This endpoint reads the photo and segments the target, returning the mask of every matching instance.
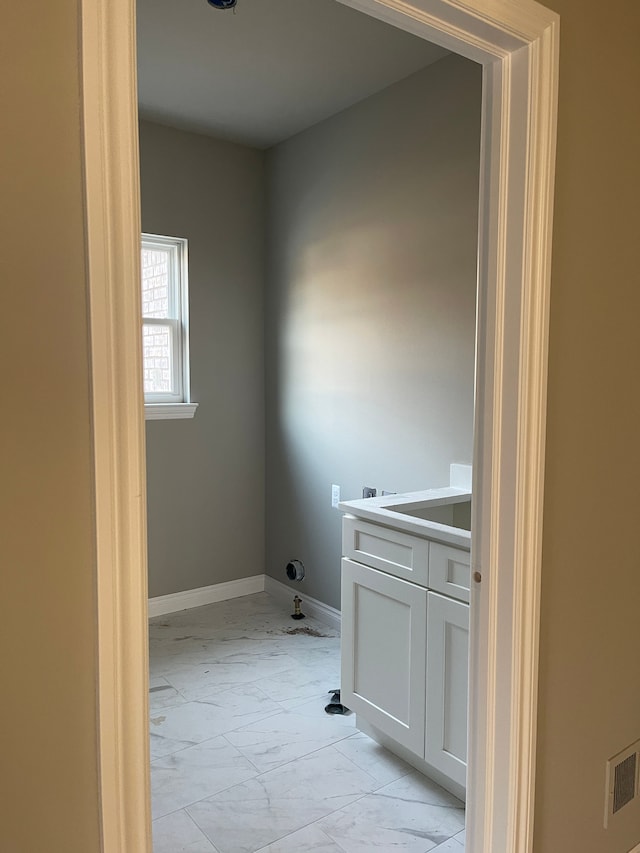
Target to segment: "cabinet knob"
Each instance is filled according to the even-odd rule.
[[[476,583],[480,583],[482,579],[482,576],[480,572],[476,571],[473,574],[473,579]]]

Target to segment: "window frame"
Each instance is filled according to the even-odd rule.
[[[172,392],[148,392],[143,390],[144,397],[145,419],[186,418],[194,416],[197,404],[192,402],[190,396],[189,310],[188,287],[188,240],[184,238],[143,232],[141,236],[140,253],[142,266],[142,250],[169,252],[169,317],[163,318],[145,317],[141,310],[141,337],[145,327],[160,326],[170,328],[170,368],[172,372]],[[140,294],[142,298],[142,277]]]

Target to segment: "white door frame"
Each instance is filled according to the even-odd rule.
[[[482,574],[472,593],[468,833],[467,853],[531,853],[533,839],[541,555],[549,293],[557,102],[559,16],[529,0],[337,0],[481,63],[484,69],[480,214],[472,571]],[[135,47],[135,0],[82,0],[83,119],[86,187],[87,263],[90,306],[97,552],[99,742],[103,853],[151,853],[147,685],[147,616],[144,427],[141,380],[139,257],[139,184]]]

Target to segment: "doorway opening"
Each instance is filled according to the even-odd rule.
[[[262,531],[267,527],[266,564],[269,587],[293,598],[296,588],[280,586],[290,555],[300,555],[310,569],[298,593],[340,611],[341,514],[322,499],[338,481],[344,501],[359,497],[364,482],[401,493],[450,484],[449,462],[472,462],[477,235],[482,67],[329,0],[307,4],[271,4],[267,18],[261,5],[242,2],[237,17],[193,7],[194,18],[175,6],[165,19],[161,7],[138,0],[140,135],[142,230],[188,239],[193,399],[200,403],[194,421],[146,424],[150,594],[152,610],[185,607],[187,589],[194,605],[211,594],[248,592],[263,568]],[[171,831],[179,817],[166,815],[186,807],[192,821],[209,826],[203,812],[222,796],[209,740],[216,736],[238,760],[253,754],[262,786],[285,760],[292,780],[303,767],[297,759],[332,742],[340,721],[325,719],[323,695],[317,696],[317,726],[327,738],[300,739],[297,749],[277,747],[281,727],[305,729],[305,721],[286,682],[295,677],[302,698],[310,678],[285,651],[279,637],[263,636],[262,651],[273,645],[274,658],[263,662],[264,674],[248,664],[242,641],[223,642],[213,620],[221,608],[213,608],[208,632],[185,617],[177,652],[168,636],[173,616],[154,623],[150,649],[153,684],[151,724],[152,748],[152,802],[157,838]],[[184,104],[156,82],[178,76],[182,67],[168,49],[176,41],[193,47],[176,94],[208,73],[214,90],[209,121],[217,126],[226,98],[246,93],[237,111],[259,109],[265,98],[280,99],[267,114],[236,121],[241,142],[265,139],[260,149],[180,129]],[[330,93],[338,113],[291,132],[300,86],[274,93],[265,70],[272,64],[286,68],[283,79],[304,79],[305,108],[327,111]],[[238,715],[213,719],[211,707],[240,701],[237,680],[252,685],[248,705],[263,691],[264,720],[248,719],[245,732]],[[342,109],[345,91],[365,84],[383,89]],[[416,745],[425,741],[424,710],[411,720]],[[266,526],[263,517],[264,398],[266,402]],[[272,665],[280,667],[281,697],[272,695]],[[256,759],[261,735],[270,748],[271,762]],[[411,664],[412,694],[426,668]],[[228,77],[218,105],[218,62]],[[341,682],[328,666],[324,693]],[[466,655],[457,661],[459,685],[467,676]],[[336,80],[327,79],[325,56],[331,56]],[[299,808],[291,813],[293,830],[305,816]],[[338,801],[316,802],[318,815]],[[375,780],[367,793],[382,803]],[[260,388],[266,352],[266,393]],[[249,41],[251,59],[238,63]],[[466,684],[455,705],[466,705]],[[231,773],[225,803],[234,795]],[[235,787],[246,798],[249,781]],[[253,49],[256,33],[267,47]],[[253,637],[260,623],[242,629]],[[418,746],[415,760],[424,760],[424,746]],[[256,846],[275,840],[256,835]],[[215,832],[211,841],[226,850]],[[429,831],[426,813],[420,832]]]
[[[485,572],[475,619],[471,689],[477,737],[471,748],[472,804],[470,850],[525,850],[531,839],[530,809],[533,793],[541,487],[543,453],[546,327],[557,69],[557,17],[533,3],[512,4],[500,14],[479,1],[471,12],[468,4],[429,2],[399,5],[390,1],[360,0],[351,4],[482,62],[485,76],[480,262],[479,348],[475,438],[474,529],[483,533],[474,558],[476,571]],[[131,7],[124,4],[115,8],[84,8],[83,57],[85,68],[85,127],[96,455],[101,687],[100,692],[104,833],[137,840],[136,850],[148,849],[146,780],[132,760],[146,752],[145,704],[135,699],[144,680],[144,582],[132,566],[144,567],[141,438],[137,349],[138,295],[124,285],[137,282],[139,225],[136,219],[134,158],[131,143],[135,119],[130,44]],[[141,660],[131,661],[131,645],[141,648]]]

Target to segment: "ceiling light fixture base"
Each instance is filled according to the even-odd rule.
[[[207,0],[208,4],[217,9],[230,9],[235,7],[237,3],[237,0]]]

